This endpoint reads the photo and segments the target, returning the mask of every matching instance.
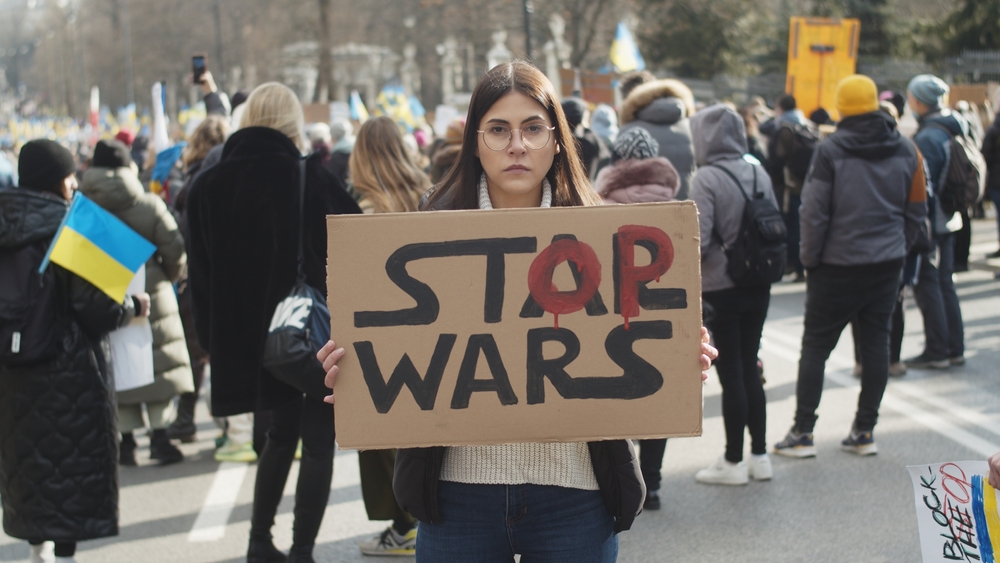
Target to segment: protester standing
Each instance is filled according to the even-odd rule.
[[[308,147],[303,135],[303,111],[294,93],[279,83],[266,83],[256,88],[245,103],[240,129],[227,140],[221,162],[197,177],[188,198],[190,266],[189,281],[198,340],[212,356],[212,413],[218,417],[271,409],[272,420],[258,464],[247,558],[249,563],[286,562],[286,556],[273,546],[271,529],[301,434],[302,456],[295,497],[293,543],[287,562],[311,562],[315,540],[326,508],[331,484],[335,434],[331,409],[319,399],[305,396],[300,390],[279,381],[261,366],[264,343],[274,309],[296,284],[299,241],[299,202],[300,162]],[[303,232],[306,282],[316,288],[326,289],[326,215],[361,211],[339,182],[314,156],[305,160],[305,180]]]
[[[364,213],[377,213],[417,211],[421,197],[431,186],[430,181],[413,161],[404,143],[398,126],[392,119],[383,116],[367,120],[359,130],[350,160],[350,178],[354,189],[360,197],[359,205]],[[366,555],[414,555],[416,545],[416,520],[399,506],[393,493],[393,480],[396,449],[381,450],[363,450],[358,453],[363,501],[370,520],[391,520],[392,524],[379,535],[360,544],[361,552]]]
[[[11,305],[33,303],[37,308],[28,313],[49,320],[51,342],[24,342],[24,348],[46,348],[52,352],[25,364],[6,356],[0,362],[0,496],[5,534],[31,543],[31,563],[43,563],[44,542],[55,541],[55,562],[73,563],[77,542],[118,535],[118,456],[114,382],[106,352],[106,334],[149,312],[149,294],[129,297],[120,305],[85,280],[51,262],[42,276],[37,273],[52,239],[62,223],[77,185],[75,162],[70,152],[52,140],[33,140],[22,147],[18,164],[21,188],[0,191],[0,287],[6,288],[0,299],[4,311],[12,310]],[[51,288],[38,297],[14,291],[10,288],[25,287],[24,280]]]
[[[826,362],[847,323],[856,318],[861,340],[861,389],[855,418],[848,436],[841,443],[843,450],[865,456],[878,452],[873,433],[888,377],[890,317],[896,302],[904,258],[917,237],[926,214],[926,184],[922,159],[914,144],[900,135],[886,115],[880,112],[875,83],[868,77],[854,74],[840,81],[835,96],[837,109],[842,118],[836,131],[819,145],[802,193],[800,258],[807,271],[805,320],[796,391],[795,423],[784,439],[775,446],[775,453],[798,458],[816,456],[813,433],[822,392]]]
[[[163,464],[175,463],[183,460],[183,453],[170,442],[166,428],[176,419],[174,399],[178,394],[193,392],[193,378],[175,291],[172,284],[179,279],[187,261],[183,237],[173,216],[161,198],[144,192],[127,147],[117,141],[99,141],[94,150],[93,164],[84,174],[80,191],[103,208],[115,215],[141,236],[156,246],[156,252],[145,264],[146,290],[151,296],[150,324],[153,336],[154,383],[118,393],[119,426],[122,433],[121,460],[122,465],[136,465],[134,430],[144,428],[143,411],[144,404],[151,427],[149,458]]]
[[[750,476],[756,480],[770,480],[773,473],[766,442],[766,398],[757,364],[757,356],[770,299],[770,285],[747,287],[736,285],[727,272],[728,259],[725,250],[733,246],[740,234],[744,206],[753,198],[764,197],[777,206],[769,178],[761,165],[748,162],[744,157],[747,151],[747,141],[742,116],[721,103],[703,110],[690,119],[698,168],[692,182],[691,197],[698,205],[702,255],[702,280],[704,319],[719,353],[716,368],[722,387],[722,403],[727,442],[724,454],[710,466],[696,474],[697,482],[709,484],[744,485]],[[744,461],[744,430],[750,431],[751,455],[749,463]]]
[[[641,507],[644,491],[632,447],[626,439],[587,443],[522,443],[499,445],[400,449],[397,454],[393,489],[402,508],[419,519],[416,556],[418,563],[514,561],[515,552],[536,561],[614,562],[617,557],[617,532],[628,529]],[[425,209],[485,209],[596,205],[601,201],[590,187],[551,82],[538,69],[524,61],[497,65],[484,76],[472,94],[460,160],[425,202]],[[339,369],[335,363],[347,353],[332,340],[317,354],[327,371],[327,385],[333,387]],[[703,343],[702,367],[706,370],[715,351]]]
[[[920,75],[913,78],[908,85],[908,102],[911,109],[918,117],[919,127],[914,141],[925,159],[931,192],[929,203],[929,214],[932,238],[932,248],[921,256],[914,294],[924,320],[925,349],[921,354],[904,361],[908,367],[918,369],[941,369],[964,364],[964,329],[960,305],[953,279],[955,255],[955,235],[962,227],[962,216],[958,212],[947,214],[942,207],[940,193],[944,187],[948,171],[950,146],[955,135],[968,135],[968,126],[964,119],[947,108],[948,85],[934,75]]]
[[[1000,112],[998,112],[993,122],[985,131],[982,149],[988,172],[986,189],[988,198],[992,201],[996,214],[998,238],[998,244],[1000,244]],[[997,251],[987,254],[988,258],[1000,258],[1000,246]]]

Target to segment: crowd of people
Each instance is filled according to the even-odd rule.
[[[209,116],[191,133],[181,158],[158,194],[149,189],[156,156],[128,131],[98,142],[84,163],[56,141],[35,139],[0,161],[0,307],[25,317],[23,303],[54,303],[41,313],[52,328],[30,362],[0,351],[0,489],[6,534],[29,541],[32,561],[72,562],[77,542],[117,534],[117,466],[138,464],[136,431],[149,431],[149,459],[164,465],[184,461],[176,442],[196,439],[195,408],[210,378],[209,410],[220,427],[216,460],[257,464],[247,562],[310,562],[329,496],[336,438],[329,397],[316,396],[275,377],[261,362],[271,314],[298,281],[326,291],[327,215],[445,210],[605,205],[692,200],[698,206],[702,262],[702,370],[715,366],[721,385],[726,442],[717,461],[694,476],[703,485],[738,485],[775,478],[768,452],[795,458],[817,456],[813,438],[827,359],[847,325],[852,325],[861,389],[854,421],[841,447],[860,456],[878,452],[874,432],[887,379],[913,369],[954,369],[965,364],[964,330],[952,273],[968,266],[970,218],[983,211],[978,201],[954,209],[948,198],[958,141],[980,149],[987,167],[987,197],[1000,206],[1000,115],[989,125],[970,108],[949,109],[948,85],[934,75],[915,76],[905,92],[880,92],[870,77],[851,75],[836,87],[836,124],[825,109],[806,117],[789,94],[737,108],[729,103],[699,104],[686,84],[641,71],[622,77],[620,110],[573,97],[560,100],[549,80],[530,63],[512,62],[490,69],[472,93],[468,114],[436,138],[426,129],[408,132],[390,118],[305,124],[301,104],[289,87],[273,82],[229,97],[217,90],[209,72],[200,80]],[[577,443],[535,443],[365,451],[358,454],[363,498],[369,519],[392,524],[358,547],[366,555],[415,555],[419,561],[512,561],[515,552],[539,561],[615,561],[618,536],[642,511],[662,508],[659,494],[666,439],[643,439],[637,455],[630,440]],[[57,265],[37,271],[77,189],[156,246],[145,266],[145,289],[117,304],[84,279]],[[785,283],[805,283],[806,303],[794,422],[782,440],[768,448],[765,384],[759,350],[772,288],[783,275]],[[136,317],[148,317],[153,333],[153,383],[116,394],[107,335]],[[767,280],[739,274],[742,246],[750,204],[779,218],[783,246]],[[301,460],[295,496],[293,544],[287,555],[273,546],[271,529],[294,458]],[[924,352],[901,360],[903,301],[909,287],[923,316]],[[333,390],[344,351],[334,336],[318,355]],[[897,126],[907,106],[919,127],[911,140]],[[990,459],[990,484],[1000,488],[1000,452]],[[0,337],[22,330],[0,316]],[[61,440],[42,440],[42,431],[55,433]]]

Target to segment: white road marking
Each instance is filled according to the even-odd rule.
[[[911,384],[898,385],[893,383],[886,391],[881,404],[927,427],[931,430],[968,448],[986,458],[1000,450],[1000,445],[975,435],[939,415],[935,414],[900,396],[905,395],[911,399],[917,398],[969,424],[994,434],[1000,435],[993,422],[988,417],[950,401],[922,394],[911,388]],[[800,340],[775,330],[765,330],[769,343],[777,343],[778,345],[765,346],[766,351],[798,365],[800,350]],[[850,376],[827,369],[826,378],[843,387],[858,388],[860,384]],[[849,361],[834,351],[827,362],[827,366],[837,371],[854,367],[853,358]]]
[[[216,541],[224,537],[227,523],[235,504],[248,468],[248,463],[225,462],[220,464],[203,506],[188,536],[188,542],[203,542]]]

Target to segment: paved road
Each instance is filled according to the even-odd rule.
[[[880,454],[864,459],[839,451],[839,442],[849,431],[857,395],[850,336],[846,333],[831,359],[815,437],[819,453],[815,460],[791,460],[774,456],[775,480],[741,487],[715,487],[696,484],[693,473],[711,463],[722,451],[724,440],[719,385],[713,376],[706,385],[704,436],[670,441],[663,470],[663,510],[641,514],[632,530],[619,536],[621,563],[665,561],[816,562],[920,562],[913,497],[905,466],[921,463],[985,458],[1000,447],[1000,282],[989,268],[1000,270],[1000,259],[989,263],[981,258],[996,249],[996,230],[991,220],[975,223],[974,270],[957,276],[965,321],[968,365],[944,371],[915,371],[890,382],[876,433]],[[144,441],[139,452],[140,468],[122,468],[121,533],[117,538],[82,543],[77,557],[80,562],[186,562],[225,563],[242,561],[248,536],[255,465],[217,464],[212,457],[212,445],[216,432],[202,404],[199,409],[199,442],[183,446],[187,461],[167,468],[149,465]],[[775,286],[761,354],[766,366],[769,444],[780,440],[791,424],[805,285],[783,284]],[[385,525],[367,521],[361,499],[356,454],[342,451],[336,456],[334,486],[316,552],[317,561],[374,561],[359,554],[356,543],[381,530]],[[290,478],[275,529],[276,544],[285,549],[291,544],[292,504],[296,466]],[[919,354],[922,343],[920,316],[911,299],[907,303],[904,357]],[[28,545],[0,534],[0,561],[26,561]]]

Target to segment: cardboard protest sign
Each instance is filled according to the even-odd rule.
[[[907,467],[913,483],[923,563],[931,563],[959,561],[989,563],[1000,562],[1000,494],[987,482],[988,467],[985,461],[964,461],[911,466]]]
[[[692,202],[620,206],[437,212],[328,217],[328,285],[333,339],[346,349],[335,390],[338,443],[347,449],[565,441],[700,435],[702,427],[700,247],[697,211]]]

